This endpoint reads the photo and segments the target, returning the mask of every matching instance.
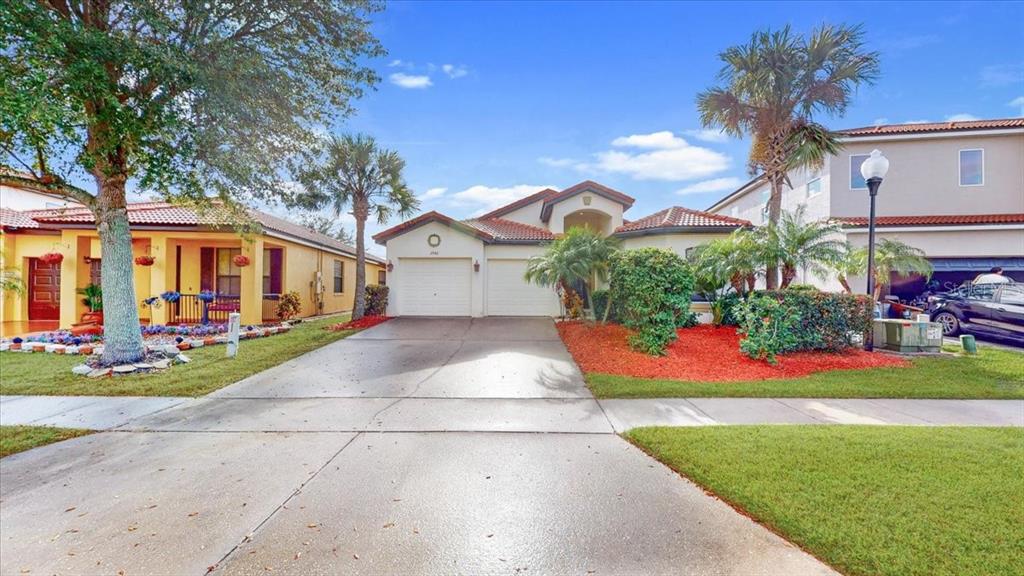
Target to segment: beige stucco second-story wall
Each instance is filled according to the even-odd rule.
[[[877,197],[877,215],[884,216],[977,214],[1024,213],[1024,132],[965,135],[959,134],[893,139],[849,139],[840,155],[830,159],[831,185],[831,217],[867,216],[869,202],[867,189],[851,189],[851,156],[866,154],[877,148],[890,160],[890,168]],[[960,185],[960,150],[983,150],[983,183],[979,185]]]
[[[790,174],[790,186],[783,186],[781,207],[785,211],[794,211],[801,205],[805,207],[805,220],[817,220],[829,217],[829,203],[830,181],[829,175],[830,163],[826,163],[818,168],[795,170]],[[712,212],[718,214],[746,220],[756,225],[764,224],[767,220],[765,208],[770,194],[770,187],[766,181],[750,187],[746,192],[715,206]]]

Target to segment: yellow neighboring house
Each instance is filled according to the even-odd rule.
[[[243,235],[230,225],[217,224],[218,215],[160,202],[129,203],[127,212],[132,226],[135,288],[142,320],[157,324],[196,323],[202,319],[203,304],[196,295],[207,290],[216,292],[216,299],[208,305],[208,319],[222,323],[231,311],[239,311],[244,325],[275,320],[279,295],[293,291],[301,295],[301,317],[352,310],[355,282],[355,248],[291,222],[257,211],[250,212],[258,231]],[[89,284],[99,284],[102,255],[92,213],[84,207],[71,206],[36,210],[0,209],[0,246],[5,266],[17,269],[26,288],[22,294],[4,293],[0,305],[0,323],[8,337],[13,330],[66,328],[78,322],[88,310],[79,291]],[[366,284],[385,283],[384,261],[367,253]],[[145,306],[142,301],[168,291],[179,292],[181,298],[172,303],[161,301],[159,307]],[[53,256],[54,252],[64,256],[58,264]]]

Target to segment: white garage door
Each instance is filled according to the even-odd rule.
[[[487,259],[487,314],[493,316],[550,316],[558,314],[558,299],[553,289],[526,282],[523,277],[528,262],[524,259]]]
[[[470,258],[400,258],[399,265],[401,270],[398,290],[399,314],[406,316],[471,316],[471,293],[472,271]]]

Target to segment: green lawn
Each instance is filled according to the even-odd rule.
[[[913,366],[909,368],[880,368],[820,373],[800,378],[733,382],[708,382],[656,380],[588,372],[586,379],[593,393],[600,398],[711,397],[810,397],[855,398],[968,398],[1016,399],[1024,398],[1024,353],[988,347],[983,347],[977,356],[918,357],[912,360]]]
[[[1024,575],[1024,429],[972,428],[828,426],[725,426],[696,428],[638,428],[626,434],[630,440],[666,464],[847,575],[898,576],[923,575]]]
[[[92,433],[88,430],[35,426],[0,426],[0,458],[40,446]]]
[[[131,375],[109,378],[91,379],[71,374],[71,367],[82,362],[82,357],[46,354],[0,353],[0,394],[9,395],[201,396],[349,335],[356,331],[334,332],[322,329],[326,326],[346,320],[348,316],[335,316],[298,324],[288,333],[240,342],[238,356],[233,359],[225,358],[225,345],[199,348],[185,352],[192,361],[187,364],[177,364],[163,373]]]

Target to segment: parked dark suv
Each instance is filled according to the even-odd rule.
[[[954,336],[960,333],[969,333],[1012,340],[1017,344],[1024,345],[1024,283],[1004,283],[1002,284],[966,284],[951,292],[929,297],[929,311],[932,321],[940,323],[946,336]]]

